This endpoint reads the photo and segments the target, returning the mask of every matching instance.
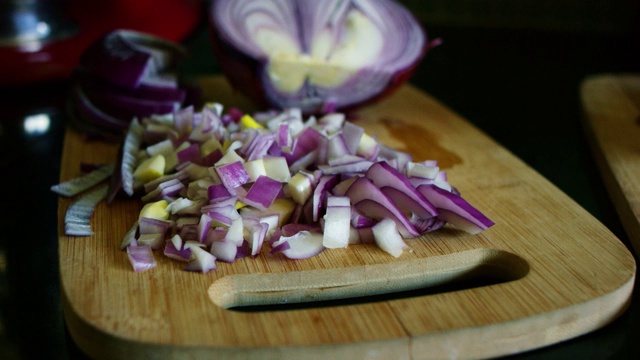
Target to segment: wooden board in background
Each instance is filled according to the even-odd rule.
[[[358,123],[384,143],[412,153],[417,160],[437,159],[448,172],[449,180],[472,203],[497,224],[475,237],[448,227],[420,238],[407,241],[413,250],[395,259],[373,245],[353,245],[346,249],[328,250],[308,260],[291,260],[266,254],[219,265],[217,270],[203,275],[182,271],[183,265],[157,254],[158,268],[135,274],[124,252],[117,250],[123,235],[132,224],[142,204],[135,200],[99,205],[91,221],[96,235],[84,239],[63,235],[63,217],[70,200],[61,198],[59,210],[59,249],[62,301],[66,323],[73,340],[89,355],[96,358],[223,358],[358,359],[483,358],[515,353],[552,344],[598,329],[620,315],[629,303],[635,276],[635,260],[625,246],[604,226],[552,184],[472,125],[425,93],[406,85],[390,98],[360,111]],[[497,284],[407,298],[291,310],[240,312],[225,307],[263,301],[288,302],[313,299],[332,299],[357,294],[370,294],[429,286],[479,274],[488,274],[500,280]],[[77,176],[79,162],[115,161],[116,148],[108,144],[83,142],[82,137],[70,129],[64,143],[61,181]],[[207,99],[249,110],[250,104],[232,91],[222,78],[204,78],[202,82]]]
[[[604,74],[584,79],[580,90],[582,103],[584,111],[584,124],[599,168],[614,205],[636,253],[640,255],[640,74]]]

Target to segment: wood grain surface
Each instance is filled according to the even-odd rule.
[[[621,314],[629,303],[635,276],[635,260],[625,246],[603,225],[543,177],[468,122],[426,94],[406,84],[390,98],[358,112],[355,121],[383,143],[412,153],[417,160],[436,159],[448,172],[450,182],[473,204],[497,224],[476,236],[447,227],[420,238],[407,240],[412,250],[396,259],[372,245],[352,245],[346,249],[328,250],[308,260],[291,260],[263,253],[256,258],[243,258],[231,264],[219,263],[216,271],[203,274],[182,271],[183,265],[157,254],[158,267],[140,274],[133,271],[125,253],[118,249],[122,237],[132,224],[142,204],[137,200],[120,200],[111,205],[100,204],[91,220],[95,235],[88,237],[70,237],[63,234],[63,216],[70,199],[59,199],[59,250],[62,300],[65,320],[72,338],[85,353],[96,358],[158,358],[359,359],[484,358],[516,353],[555,343],[601,328]],[[115,145],[86,141],[71,128],[66,135],[62,160],[61,181],[79,176],[79,163],[116,161]],[[425,288],[479,276],[497,280],[488,285],[378,301],[342,302],[336,299]],[[231,90],[223,78],[215,77],[201,79],[206,99],[249,110],[251,103]],[[238,311],[243,305],[313,301],[333,299],[332,305],[263,311]]]
[[[640,255],[640,74],[604,74],[585,79],[581,87],[581,98],[584,111],[584,120],[591,146],[604,181],[618,214],[636,253]]]

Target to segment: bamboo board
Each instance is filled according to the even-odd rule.
[[[182,264],[157,255],[158,266],[150,271],[134,273],[124,252],[118,249],[122,237],[135,219],[142,204],[134,200],[99,205],[91,222],[96,235],[83,239],[63,235],[63,217],[70,200],[61,198],[59,210],[59,250],[63,311],[71,337],[85,353],[96,358],[168,358],[361,359],[484,358],[516,353],[552,344],[598,329],[620,315],[629,303],[635,276],[635,258],[611,232],[556,187],[486,135],[425,93],[405,84],[393,97],[360,111],[357,123],[386,144],[412,153],[416,160],[437,159],[466,199],[497,223],[491,228],[475,236],[446,227],[421,238],[407,241],[413,250],[396,259],[372,245],[353,245],[346,249],[326,251],[308,260],[291,260],[265,254],[227,264],[220,263],[217,270],[203,275],[185,272]],[[67,131],[63,152],[61,181],[77,176],[80,162],[115,162],[116,148],[108,143],[86,142],[74,130]],[[480,275],[498,279],[497,283],[425,295],[352,303],[335,299],[424,288]],[[201,80],[206,98],[248,110],[251,104],[230,90],[223,78],[214,77]],[[228,308],[261,302],[275,303],[334,299],[332,306],[247,312]]]
[[[581,98],[584,111],[585,126],[599,168],[614,205],[636,253],[640,255],[640,75],[634,74],[609,74],[595,76],[585,79],[581,87]]]

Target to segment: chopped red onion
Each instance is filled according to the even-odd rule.
[[[234,242],[230,241],[213,241],[210,245],[210,253],[215,256],[217,260],[222,261],[227,263],[231,263],[235,260],[238,253],[238,246]]]
[[[440,213],[439,217],[448,222],[472,234],[476,234],[495,224],[489,219],[460,196],[452,192],[444,190],[434,185],[421,185],[416,189],[422,194],[439,209]]]
[[[396,223],[402,236],[411,238],[420,235],[406,216],[390,198],[386,195],[368,178],[362,177],[354,181],[345,194],[349,197],[356,208],[363,214],[371,218],[379,221],[385,218],[392,218]]]
[[[171,241],[166,241],[165,247],[163,253],[164,255],[168,257],[179,261],[186,262],[190,261],[191,257],[191,248],[185,248],[182,246],[182,242],[180,239],[179,245],[176,245],[176,242],[169,240]],[[179,238],[179,235],[175,235],[174,238]]]
[[[161,251],[170,258],[190,262],[184,270],[206,272],[216,269],[216,259],[229,263],[246,256],[257,257],[269,246],[268,254],[302,260],[328,249],[347,247],[352,244],[376,244],[394,256],[400,256],[407,248],[406,239],[423,235],[449,224],[473,234],[492,226],[493,222],[462,198],[457,190],[448,183],[445,172],[440,170],[436,161],[413,162],[411,155],[381,145],[373,138],[338,114],[304,120],[297,109],[258,114],[249,122],[239,110],[223,113],[221,107],[205,107],[200,112],[191,107],[167,114],[132,120],[120,154],[121,160],[116,167],[120,169],[112,178],[120,178],[125,193],[139,191],[142,202],[164,200],[168,203],[160,215],[166,220],[153,219],[141,214],[122,240],[121,249],[144,246]],[[165,156],[169,159],[173,153],[173,165],[164,168],[160,175],[157,168],[139,166],[150,156]],[[90,211],[86,211],[75,221],[66,222],[77,234],[90,234]],[[145,183],[133,183],[133,174],[138,167],[152,171],[155,178]],[[202,155],[217,152],[216,161],[205,164]],[[291,146],[291,153],[280,150],[280,141]],[[286,130],[292,141],[277,137]],[[74,220],[72,205],[67,218]],[[144,268],[143,263],[136,263],[135,268]]]
[[[203,249],[197,246],[190,246],[189,249],[191,250],[192,258],[191,262],[184,268],[187,271],[206,273],[213,270],[217,268],[215,261],[216,259],[214,255]]]
[[[215,169],[222,182],[227,189],[231,189],[236,188],[248,182],[249,180],[249,176],[240,160],[235,162],[218,166],[217,165]]]
[[[400,257],[405,249],[410,249],[400,235],[396,227],[396,223],[390,218],[384,218],[372,227],[373,236],[377,245],[383,250],[395,257]]]
[[[392,167],[386,162],[377,162],[368,169],[365,176],[368,178],[398,205],[402,209],[408,210],[423,218],[427,219],[438,214],[437,210],[410,182],[401,172]]]
[[[291,259],[305,259],[317,255],[325,249],[323,245],[323,237],[322,233],[304,230],[288,237],[282,236],[280,239],[273,243],[273,253],[278,248],[278,252]],[[284,242],[288,246],[281,246]]]
[[[327,199],[326,214],[324,215],[323,236],[323,246],[327,248],[346,248],[349,244],[351,224],[351,208],[350,199],[345,196],[329,196]]]
[[[260,176],[251,186],[243,200],[244,203],[259,209],[265,210],[269,208],[278,195],[282,188],[282,183],[267,176]]]
[[[127,254],[134,271],[139,272],[149,270],[154,268],[158,265],[154,257],[151,247],[144,245],[130,245],[126,247],[127,251]]]

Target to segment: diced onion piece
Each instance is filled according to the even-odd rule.
[[[318,184],[314,190],[312,201],[313,207],[312,214],[314,222],[319,220],[322,215],[321,213],[323,208],[324,208],[327,195],[332,187],[337,183],[338,179],[337,175],[324,175],[319,178]]]
[[[288,191],[291,197],[296,203],[300,204],[304,204],[311,195],[313,191],[313,186],[312,180],[309,175],[301,172],[299,172],[293,176],[287,184]]]
[[[324,215],[323,238],[323,246],[327,248],[345,248],[349,245],[351,213],[351,205],[348,197],[340,196],[328,196],[327,201],[326,214]]]
[[[139,238],[137,239],[138,245],[145,245],[149,246],[152,250],[160,249],[164,242],[164,233],[150,233],[148,234],[141,234]]]
[[[190,246],[189,248],[191,252],[193,260],[183,269],[187,271],[206,273],[213,270],[217,268],[215,261],[216,259],[214,255],[198,246]]]
[[[244,163],[245,170],[249,176],[249,182],[253,182],[257,180],[261,176],[266,176],[267,174],[265,167],[264,160],[262,159],[257,159],[249,161]],[[288,173],[288,166],[287,171]]]
[[[244,224],[245,239],[251,248],[251,256],[256,257],[259,253],[266,238],[267,233],[268,229],[268,224],[260,222],[258,219],[250,218],[248,219],[244,219],[243,226]]]
[[[368,216],[379,221],[385,218],[390,218],[395,221],[402,236],[411,238],[420,235],[406,216],[390,198],[386,195],[369,179],[364,177],[360,177],[350,186],[346,193],[359,211]]]
[[[251,186],[243,200],[245,204],[264,210],[270,207],[275,200],[282,188],[282,183],[267,176],[260,176]]]
[[[244,163],[245,161],[243,157],[238,154],[235,150],[231,149],[229,149],[221,159],[216,162],[215,166],[220,166],[233,163],[238,162]]]
[[[127,232],[126,232],[121,241],[120,248],[121,250],[125,250],[127,246],[137,243],[136,239],[136,235],[138,228],[138,221],[136,221]]]
[[[265,157],[263,160],[265,171],[265,175],[271,178],[280,182],[285,183],[289,181],[291,177],[287,161],[284,157],[277,156],[273,157]]]
[[[408,177],[418,177],[430,179],[435,179],[439,172],[439,167],[436,165],[430,165],[423,163],[418,163],[410,161],[406,166],[406,173]]]
[[[378,247],[395,257],[400,257],[405,249],[410,249],[406,243],[405,243],[397,229],[396,224],[391,218],[384,218],[372,227],[373,236]]]
[[[210,245],[210,253],[215,256],[217,260],[228,263],[231,263],[235,261],[238,251],[238,246],[234,243],[230,241],[213,241]]]
[[[399,207],[409,210],[422,218],[429,218],[438,214],[438,210],[411,184],[407,177],[397,170],[392,167],[386,162],[381,161],[374,164],[367,170],[366,177],[372,180],[375,185],[382,189],[384,193],[394,200]],[[392,189],[397,191],[390,191]]]
[[[175,235],[171,240],[166,242],[165,247],[163,252],[165,256],[179,261],[186,262],[190,261],[191,257],[191,249],[184,247],[182,241],[179,236],[180,235]],[[180,241],[174,241],[177,237]]]
[[[231,226],[229,226],[228,230],[225,236],[224,241],[228,241],[234,243],[237,247],[241,246],[244,241],[244,229],[242,216],[238,218],[233,220]]]
[[[288,237],[282,237],[273,244],[273,248],[279,248],[279,252],[288,258],[293,259],[305,259],[317,255],[325,249],[323,245],[323,235],[318,232],[312,232],[305,230]],[[283,246],[284,242],[288,245]]]
[[[249,181],[249,176],[244,167],[241,161],[237,161],[232,163],[216,166],[216,172],[227,189],[232,189],[242,185]]]
[[[149,270],[154,268],[158,265],[153,254],[151,247],[144,245],[128,245],[127,248],[127,255],[132,266],[134,271],[139,272]]]
[[[165,220],[169,218],[169,213],[167,210],[168,205],[168,201],[164,200],[160,200],[155,202],[145,204],[139,214],[139,219],[144,218],[150,218],[154,219]]]
[[[362,133],[359,142],[357,146],[356,154],[360,155],[366,159],[371,159],[375,158],[378,154],[380,148],[378,142],[372,137],[366,133]]]
[[[434,185],[421,185],[416,188],[440,210],[440,217],[467,232],[472,234],[476,234],[495,224],[489,219],[483,214],[461,197],[458,195],[440,188]]]

